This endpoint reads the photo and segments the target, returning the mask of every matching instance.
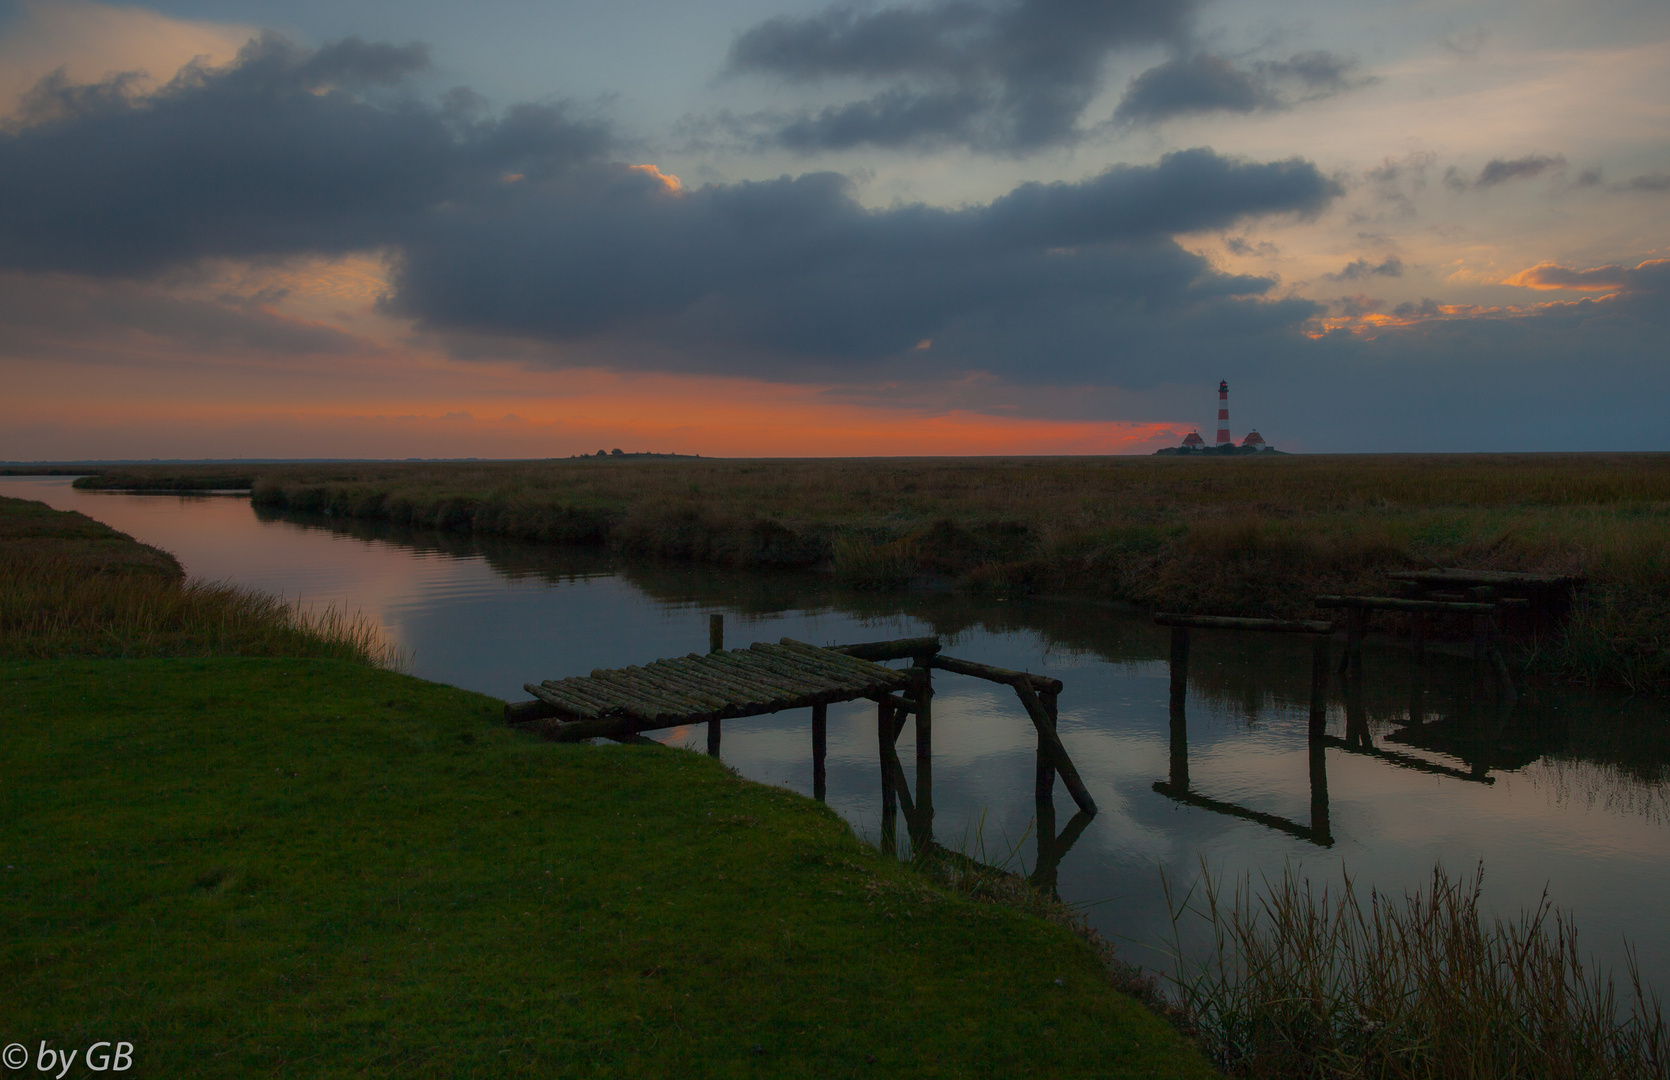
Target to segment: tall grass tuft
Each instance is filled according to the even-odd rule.
[[[252,655],[337,658],[397,669],[404,660],[371,619],[333,607],[311,613],[295,603],[253,589],[184,579],[173,559],[81,515],[51,510],[37,503],[0,499],[0,657]]]
[[[1372,891],[1365,908],[1347,875],[1338,889],[1317,891],[1290,866],[1255,899],[1245,878],[1227,903],[1205,869],[1197,886],[1180,897],[1166,884],[1173,924],[1176,973],[1170,978],[1184,1022],[1216,1064],[1231,1076],[1448,1080],[1500,1078],[1535,1080],[1650,1080],[1670,1076],[1670,1053],[1659,996],[1644,987],[1630,955],[1631,1009],[1621,1011],[1612,977],[1582,963],[1573,922],[1545,899],[1515,921],[1483,920],[1479,910],[1482,866],[1470,882],[1452,880],[1437,866],[1429,889],[1394,898]],[[1208,958],[1193,964],[1184,959],[1182,924],[1190,916],[1204,920],[1212,938]]]

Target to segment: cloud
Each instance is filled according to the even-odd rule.
[[[1207,337],[1293,328],[1319,310],[1307,301],[1267,301],[1271,278],[1220,274],[1170,239],[1174,233],[1221,227],[1257,215],[1315,213],[1339,194],[1338,186],[1306,161],[1250,163],[1196,149],[1167,155],[1153,165],[1119,166],[1079,183],[1025,184],[986,205],[949,210],[911,204],[870,211],[856,202],[845,178],[825,173],[670,192],[636,182],[617,166],[594,166],[543,183],[517,184],[496,199],[453,205],[426,218],[397,263],[389,309],[435,331],[541,340],[609,353],[614,363],[747,373],[843,372],[910,354],[910,364],[938,369],[1031,367],[1045,381],[1098,363],[1135,363],[1141,347],[1174,352]]]
[[[1274,244],[1267,241],[1251,242],[1244,237],[1226,237],[1224,241],[1225,248],[1235,255],[1248,256],[1272,257],[1279,254],[1279,248]]]
[[[1371,83],[1373,78],[1354,75],[1357,61],[1324,51],[1312,51],[1280,61],[1262,61],[1241,69],[1222,57],[1204,53],[1176,57],[1138,75],[1129,86],[1115,112],[1115,120],[1128,123],[1153,123],[1177,116],[1220,112],[1243,113],[1285,111],[1301,103],[1331,96]]]
[[[1473,180],[1469,181],[1464,178],[1458,168],[1453,166],[1446,171],[1445,184],[1454,190],[1463,191],[1472,188],[1490,188],[1512,180],[1533,178],[1553,169],[1564,168],[1567,159],[1559,155],[1550,156],[1533,154],[1515,159],[1492,159],[1484,166]]]
[[[1632,267],[1612,265],[1580,269],[1552,263],[1537,264],[1505,280],[1503,284],[1525,287],[1538,290],[1605,291],[1617,290],[1628,293],[1659,293],[1670,290],[1670,260],[1649,260]]]
[[[1657,173],[1640,175],[1623,182],[1620,186],[1622,190],[1651,192],[1661,192],[1670,191],[1670,172]]]
[[[803,377],[838,375],[905,355],[917,370],[1023,370],[1046,382],[1115,362],[1133,371],[1155,355],[1204,355],[1242,337],[1290,333],[1321,310],[1310,301],[1268,299],[1274,278],[1220,273],[1172,238],[1268,215],[1315,215],[1341,194],[1339,185],[1305,160],[1250,162],[1199,149],[1169,153],[1153,164],[1116,166],[1077,183],[1025,183],[989,203],[948,210],[913,203],[867,210],[842,176],[824,173],[690,189],[651,166],[608,160],[606,132],[553,106],[518,106],[492,118],[466,93],[430,105],[409,95],[405,81],[427,61],[422,49],[347,42],[308,51],[271,36],[250,42],[231,65],[188,68],[151,95],[119,83],[43,82],[25,122],[0,136],[0,202],[31,211],[0,218],[0,268],[141,281],[185,272],[207,260],[269,260],[373,250],[386,253],[390,269],[383,310],[444,338],[457,355],[510,356],[529,362]]]
[[[0,216],[0,266],[101,274],[139,274],[212,256],[249,257],[302,252],[338,253],[394,243],[415,216],[446,199],[476,197],[499,186],[508,171],[538,176],[592,157],[608,144],[602,127],[574,119],[560,107],[523,105],[491,120],[472,114],[468,97],[456,95],[433,107],[399,95],[401,82],[428,62],[423,48],[348,41],[310,51],[267,34],[251,41],[224,67],[189,65],[152,94],[137,94],[131,79],[121,75],[93,84],[73,84],[60,74],[37,84],[17,121],[0,135],[0,205],[30,209]]]
[[[803,150],[843,148],[863,144],[894,146],[956,142],[987,151],[1016,154],[1072,143],[1082,136],[1077,120],[1102,86],[1104,59],[1119,48],[1183,41],[1196,0],[1130,0],[1114,3],[1073,0],[941,0],[931,3],[866,11],[840,4],[808,16],[777,16],[745,30],[732,44],[725,69],[732,74],[762,75],[802,84],[854,79],[882,85],[874,96],[795,115],[758,118],[771,124],[769,140]]]
[[[0,271],[0,323],[8,355],[87,357],[163,352],[209,358],[261,356],[279,358],[310,356],[341,357],[379,352],[377,345],[328,325],[280,314],[261,302],[273,296],[216,300],[176,297],[153,283],[103,280],[56,274],[29,274]]]
[[[1338,281],[1357,280],[1373,276],[1392,277],[1401,277],[1403,272],[1403,263],[1397,255],[1388,255],[1377,265],[1362,257],[1348,264],[1339,272],[1325,275],[1328,279]]]

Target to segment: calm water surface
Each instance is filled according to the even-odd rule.
[[[1463,876],[1483,862],[1486,904],[1509,917],[1546,896],[1575,916],[1586,951],[1621,970],[1626,936],[1653,984],[1670,990],[1670,934],[1662,914],[1670,888],[1670,728],[1662,702],[1560,692],[1533,693],[1510,710],[1470,696],[1467,666],[1440,656],[1418,674],[1404,651],[1370,649],[1359,686],[1334,685],[1325,765],[1327,846],[1318,843],[1306,733],[1310,657],[1306,641],[1259,635],[1194,634],[1187,721],[1188,789],[1210,805],[1184,804],[1157,790],[1174,768],[1164,633],[1131,613],[1072,603],[976,601],[944,594],[860,595],[808,574],[732,574],[685,566],[618,561],[594,553],[461,537],[259,519],[245,499],[78,493],[65,478],[0,478],[0,492],[83,512],[175,554],[193,576],[256,586],[313,605],[334,604],[365,613],[409,656],[414,675],[520,701],[523,683],[706,649],[708,614],[724,613],[729,646],[788,636],[820,645],[938,633],[951,655],[1062,678],[1060,734],[1100,808],[1059,860],[1057,888],[1135,961],[1161,967],[1171,931],[1161,875],[1186,888],[1204,865],[1224,880],[1275,874],[1292,864],[1314,879],[1338,881],[1342,866],[1359,885],[1400,893],[1426,883],[1435,861]],[[932,781],[937,840],[1029,872],[1036,867],[1033,730],[1009,688],[936,672]],[[879,837],[880,791],[873,704],[830,707],[827,800],[865,837]],[[809,712],[725,722],[722,757],[745,776],[811,794]],[[1075,807],[1058,783],[1056,829],[1072,831]],[[705,747],[700,727],[659,733],[665,742]],[[915,784],[912,733],[908,724],[898,749]]]

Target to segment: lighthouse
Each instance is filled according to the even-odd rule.
[[[1216,443],[1219,447],[1226,445],[1233,446],[1233,442],[1229,429],[1228,398],[1227,380],[1221,380],[1219,390],[1219,399],[1218,426]]]

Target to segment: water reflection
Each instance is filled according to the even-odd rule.
[[[1139,963],[1161,962],[1147,947],[1171,936],[1159,875],[1186,884],[1204,859],[1217,875],[1268,874],[1295,860],[1318,882],[1351,870],[1361,886],[1399,892],[1427,881],[1434,860],[1461,874],[1485,860],[1485,904],[1508,916],[1548,892],[1580,925],[1584,950],[1619,968],[1624,935],[1638,943],[1642,969],[1660,987],[1670,986],[1670,937],[1656,904],[1670,889],[1670,731],[1663,702],[1532,687],[1512,706],[1473,687],[1469,642],[1428,641],[1428,663],[1369,639],[1361,677],[1330,679],[1318,709],[1311,642],[1284,636],[1195,632],[1180,697],[1173,691],[1169,634],[1136,612],[1063,602],[997,602],[943,593],[884,595],[852,592],[817,574],[759,573],[612,559],[603,553],[333,522],[258,521],[246,502],[73,493],[65,482],[1,480],[0,491],[83,511],[179,555],[190,572],[365,610],[413,655],[415,674],[512,699],[524,683],[704,649],[709,614],[724,613],[733,645],[788,636],[820,644],[935,634],[955,656],[1061,679],[1058,731],[1101,810],[1091,819],[1054,791],[1040,804],[1038,737],[1009,687],[938,677],[927,729],[905,724],[885,765],[878,750],[879,710],[870,701],[829,707],[820,725],[809,711],[724,723],[724,760],[744,775],[822,797],[864,836],[908,852],[930,841],[1023,871],[1053,888]],[[661,740],[701,749],[702,730],[659,732]],[[888,816],[881,778],[884,766],[895,796]]]

